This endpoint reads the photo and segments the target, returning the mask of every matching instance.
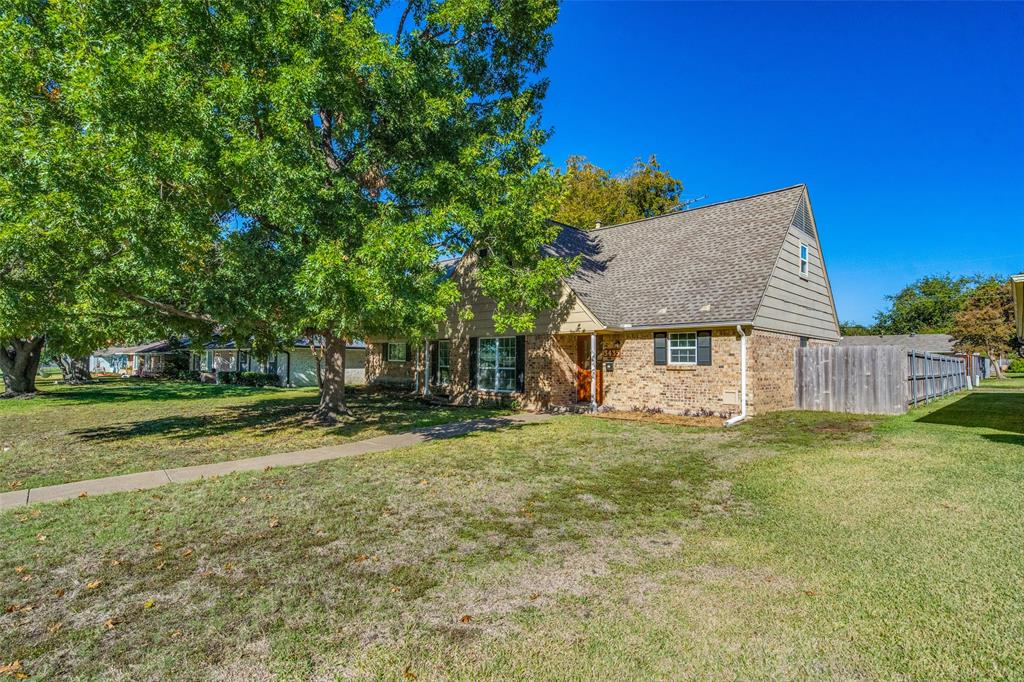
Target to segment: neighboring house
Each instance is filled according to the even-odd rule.
[[[529,409],[603,405],[614,409],[657,408],[670,412],[738,415],[790,408],[794,405],[794,349],[804,345],[835,344],[841,335],[807,190],[802,185],[620,225],[584,231],[566,225],[549,249],[552,254],[582,257],[580,269],[566,281],[559,306],[539,317],[530,333],[496,332],[492,319],[495,303],[481,294],[473,277],[478,254],[465,255],[451,273],[464,295],[429,344],[411,346],[405,339],[372,339],[367,353],[367,377],[373,383],[412,384],[427,374],[431,391],[460,404],[510,397]]]
[[[117,374],[123,376],[149,377],[162,375],[167,366],[170,357],[187,350],[189,342],[187,338],[180,341],[161,340],[135,346],[121,347],[110,347],[94,352],[89,359],[90,372]]]
[[[947,334],[895,334],[887,335],[848,336],[840,338],[839,346],[896,346],[930,353],[948,355],[959,355],[954,349],[954,338]]]
[[[232,341],[214,341],[205,345],[202,352],[192,352],[192,369],[204,373],[203,380],[215,381],[217,372],[254,371],[279,374],[282,386],[317,386],[316,363],[308,339],[303,337],[294,340],[291,345],[262,359],[256,357],[249,347],[239,347]],[[360,341],[354,341],[346,348],[346,384],[365,384],[365,367],[366,346]]]
[[[1016,322],[1017,338],[1024,342],[1024,273],[1012,276],[1011,281],[1013,290],[1014,300],[1014,306]]]

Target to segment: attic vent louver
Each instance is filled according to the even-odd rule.
[[[793,226],[799,230],[813,237],[814,233],[810,216],[807,207],[806,200],[801,200],[793,220]]]

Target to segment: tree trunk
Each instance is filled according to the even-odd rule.
[[[45,338],[40,336],[27,339],[7,339],[0,342],[0,373],[2,373],[5,386],[4,396],[21,396],[34,394],[36,390],[35,381],[41,358]]]
[[[332,334],[324,334],[322,384],[320,394],[320,404],[314,414],[314,418],[321,423],[330,425],[336,423],[343,417],[352,416],[345,402],[345,353],[348,340],[336,337]]]
[[[1004,375],[1001,368],[998,356],[989,348],[988,354],[989,362],[993,365],[996,375],[997,379],[1003,379]]]
[[[75,384],[90,383],[92,379],[88,364],[88,358],[74,358],[65,354],[60,354],[56,360],[61,370],[63,377],[63,382],[67,384]]]

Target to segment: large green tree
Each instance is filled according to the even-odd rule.
[[[932,333],[949,333],[956,314],[961,310],[970,291],[985,279],[979,276],[955,278],[947,274],[924,277],[903,288],[900,292],[885,297],[890,307],[875,314],[875,333],[891,334]]]
[[[178,180],[198,165],[183,148],[146,133],[146,127],[120,124],[126,102],[119,97],[130,79],[146,80],[145,70],[125,75],[132,66],[124,55],[146,37],[133,42],[129,16],[122,16],[123,29],[96,19],[103,3],[52,3],[3,1],[0,5],[0,156],[0,364],[7,393],[23,394],[35,392],[35,374],[45,344],[53,355],[78,356],[106,340],[129,333],[162,329],[164,321],[132,305],[108,286],[114,275],[143,284],[158,267],[177,272],[182,262],[178,256],[199,247],[200,238],[217,233],[209,227],[210,206],[181,195]],[[111,17],[133,13],[110,5],[105,12]]]
[[[255,337],[258,349],[269,350],[279,339],[298,333],[324,337],[324,379],[318,416],[329,422],[344,413],[344,344],[353,337],[429,334],[459,294],[434,265],[441,258],[486,246],[491,254],[479,272],[484,291],[498,301],[498,328],[526,329],[537,312],[551,304],[572,263],[540,255],[557,228],[548,223],[559,185],[538,149],[546,137],[537,115],[546,84],[540,77],[558,7],[554,0],[415,0],[388,11],[388,3],[333,0],[161,0],[124,7],[100,0],[84,0],[77,4],[22,2],[4,16],[8,32],[20,42],[16,66],[36,63],[36,44],[46,44],[54,74],[32,72],[16,84],[17,95],[28,101],[37,82],[60,91],[59,101],[75,105],[68,131],[103,139],[105,153],[95,158],[113,164],[112,188],[97,210],[83,212],[85,236],[108,245],[89,272],[98,292],[205,333],[214,323],[235,338]],[[45,142],[47,132],[28,126]]]
[[[683,184],[659,165],[653,154],[646,162],[639,159],[624,173],[615,176],[580,156],[569,157],[563,175],[564,180],[563,195],[555,216],[558,221],[585,229],[591,228],[598,224],[612,225],[666,213],[679,209]]]

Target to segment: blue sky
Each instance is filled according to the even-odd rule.
[[[708,203],[807,182],[841,319],[869,323],[885,295],[926,274],[1012,273],[1024,268],[1024,4],[734,4],[567,2],[562,7],[546,75],[552,80],[542,120],[556,132],[545,150],[556,164],[576,153],[618,173],[636,157],[655,153],[663,165],[684,182],[687,196],[709,194]]]

